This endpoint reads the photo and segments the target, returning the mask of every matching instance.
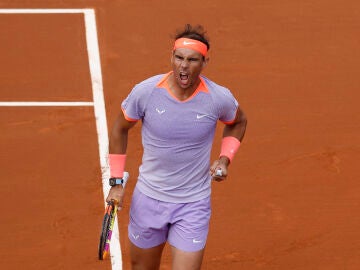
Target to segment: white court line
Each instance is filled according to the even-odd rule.
[[[104,196],[109,192],[109,186],[107,182],[110,175],[107,159],[108,153],[108,133],[103,89],[102,76],[97,34],[96,22],[94,9],[0,9],[0,14],[60,14],[83,13],[85,22],[86,37],[89,65],[92,84],[93,98],[94,102],[81,102],[82,105],[77,106],[94,106],[94,110],[98,139],[100,163],[102,174],[102,180]],[[121,270],[122,268],[122,259],[117,218],[115,221],[112,238],[110,246],[112,269]],[[47,102],[48,106],[67,106],[74,106],[76,103],[63,102],[59,103]],[[44,106],[46,103],[37,102],[32,106]],[[7,106],[14,105],[14,103],[6,102],[0,102]],[[22,106],[26,106],[31,103],[26,103],[18,102]]]
[[[85,13],[88,11],[92,11],[92,9],[0,9],[0,13],[7,14],[64,14],[69,13],[67,14],[81,13]]]
[[[94,106],[94,102],[29,102],[31,101],[27,102],[25,101],[23,102],[0,102],[0,107],[4,106],[7,107],[26,106]]]
[[[107,162],[109,141],[108,140],[108,134],[103,88],[101,68],[97,34],[96,22],[94,10],[88,10],[84,11],[85,17],[86,36],[88,53],[92,85],[93,92],[94,108],[97,128],[99,145],[100,161],[102,172],[102,178],[104,197],[107,195],[110,189],[108,182],[110,175],[109,167]],[[122,258],[118,225],[118,221],[116,217],[113,230],[112,239],[110,243],[110,251],[112,266],[112,270],[122,270]]]

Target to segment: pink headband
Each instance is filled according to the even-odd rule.
[[[206,56],[207,52],[207,45],[197,40],[186,38],[180,38],[175,41],[174,48],[173,50],[175,50],[178,48],[186,48],[194,50],[200,53],[204,56]]]

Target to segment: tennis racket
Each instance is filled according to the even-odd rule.
[[[100,238],[99,247],[99,260],[103,260],[104,259],[109,255],[110,249],[110,244],[113,228],[116,215],[118,202],[115,200],[111,200],[107,205],[105,211]]]
[[[110,243],[113,231],[114,224],[117,212],[118,205],[118,201],[116,200],[111,200],[111,201],[107,203],[105,210],[100,237],[98,252],[99,260],[102,260],[109,256],[110,250]],[[127,182],[129,177],[129,173],[125,171],[122,179],[124,180],[123,184],[122,184],[124,188]]]

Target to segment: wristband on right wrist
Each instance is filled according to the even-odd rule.
[[[109,159],[110,175],[112,177],[118,178],[122,178],[124,175],[124,171],[126,159],[126,154],[109,154],[108,159]]]

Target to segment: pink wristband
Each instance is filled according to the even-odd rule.
[[[109,154],[109,158],[110,176],[113,177],[123,177],[124,169],[125,168],[126,154]]]
[[[239,148],[241,143],[240,142],[237,138],[230,136],[226,137],[223,137],[221,145],[221,150],[220,157],[223,156],[225,156],[229,158],[230,162],[232,161],[235,155]]]

